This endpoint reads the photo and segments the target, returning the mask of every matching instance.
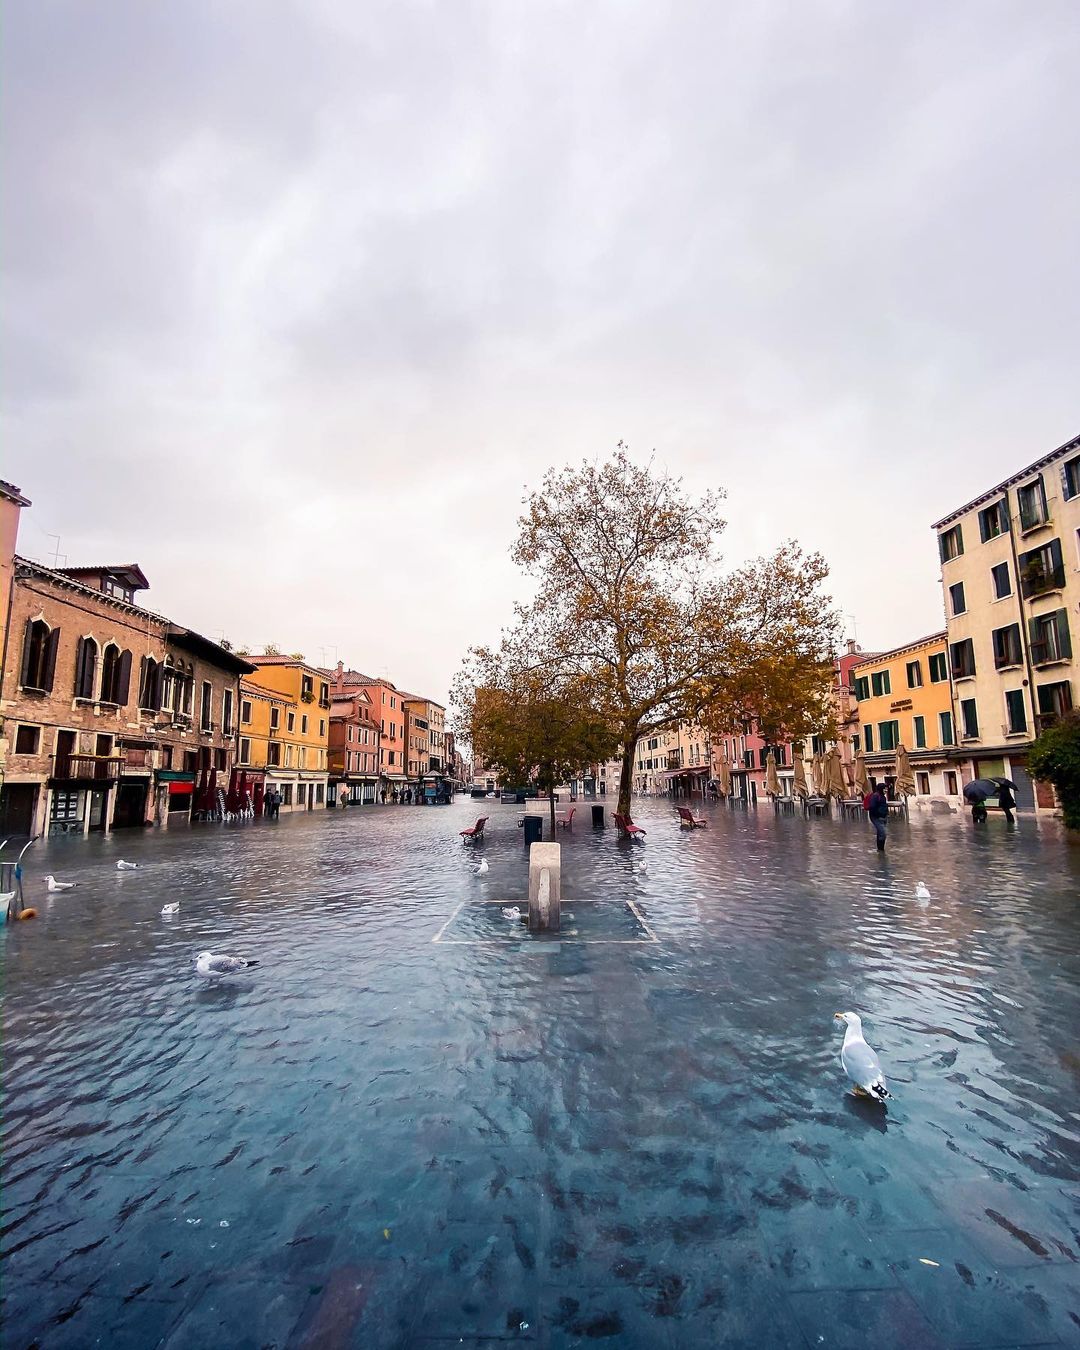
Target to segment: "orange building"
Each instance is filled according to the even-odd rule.
[[[368,676],[356,670],[346,670],[340,660],[335,670],[322,672],[329,678],[334,693],[340,695],[355,689],[362,689],[368,695],[370,715],[379,728],[378,773],[380,794],[403,788],[407,781],[406,714],[401,693],[389,679]]]

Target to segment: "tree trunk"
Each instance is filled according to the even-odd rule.
[[[551,838],[553,842],[556,834],[556,806],[554,788],[554,783],[549,788],[550,821],[551,825]]]
[[[637,733],[625,737],[623,744],[622,764],[618,802],[618,810],[620,814],[629,817],[631,808],[632,773],[637,742]]]

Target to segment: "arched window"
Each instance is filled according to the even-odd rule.
[[[76,656],[74,693],[76,698],[90,700],[94,698],[95,684],[98,656],[98,645],[92,637],[81,637],[78,643]]]
[[[130,681],[131,655],[129,651],[121,651],[116,644],[111,643],[105,647],[102,662],[102,675],[100,701],[120,706],[127,705]]]
[[[140,675],[139,705],[141,709],[155,712],[160,711],[162,704],[162,665],[151,656],[146,656],[142,659]]]
[[[27,621],[24,636],[23,659],[20,683],[23,689],[40,693],[52,692],[60,628],[51,628],[43,619]]]

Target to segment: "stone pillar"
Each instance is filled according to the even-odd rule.
[[[558,932],[560,927],[561,882],[561,845],[554,843],[534,843],[529,850],[529,931]]]

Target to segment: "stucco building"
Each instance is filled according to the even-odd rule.
[[[258,708],[259,726],[265,713],[268,719],[265,776],[266,791],[273,786],[281,793],[281,811],[311,810],[327,805],[329,720],[331,708],[329,684],[325,672],[295,656],[264,654],[249,657],[255,665],[245,684],[253,718]],[[256,699],[255,690],[277,697],[266,700],[266,707]]]
[[[340,693],[362,688],[370,698],[371,715],[379,726],[379,793],[399,790],[405,786],[407,779],[407,767],[405,715],[401,692],[388,678],[372,677],[356,670],[348,669],[339,661],[335,670],[322,672],[335,692]]]
[[[1026,768],[1026,753],[1038,731],[1075,706],[1080,695],[1080,665],[1075,645],[1080,639],[1080,439],[1074,438],[940,519],[934,526],[938,540],[959,759],[966,779],[1006,775],[1017,783],[1017,808],[1052,810],[1055,802],[1050,784],[1032,784]]]
[[[378,723],[373,716],[371,697],[363,687],[343,690],[331,689],[329,756],[330,785],[336,800],[341,801],[342,793],[350,804],[370,804],[378,801],[380,732]]]
[[[907,750],[916,785],[915,806],[942,800],[952,806],[960,805],[963,784],[956,759],[956,736],[948,658],[947,634],[940,631],[899,647],[866,658],[853,667],[853,680],[860,713],[860,743],[870,778],[891,788],[895,780],[896,751],[900,744]]]

